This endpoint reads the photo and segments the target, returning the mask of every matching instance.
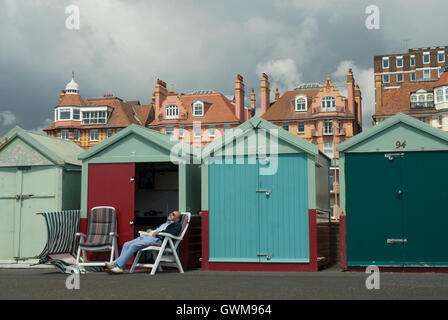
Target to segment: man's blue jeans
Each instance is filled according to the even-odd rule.
[[[120,255],[116,261],[117,266],[123,270],[126,265],[126,263],[137,251],[151,243],[162,243],[162,242],[159,238],[147,235],[149,236],[139,237],[133,240],[126,242],[123,246]]]

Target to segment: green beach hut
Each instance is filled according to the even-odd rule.
[[[44,219],[35,213],[42,212],[80,209],[81,160],[76,159],[83,149],[71,142],[24,130],[17,126],[5,135],[0,141],[0,263],[33,263],[37,261],[32,258],[42,252],[47,239],[46,228]]]

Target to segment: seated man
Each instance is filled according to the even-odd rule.
[[[169,233],[177,237],[181,229],[180,218],[181,220],[181,213],[178,211],[174,211],[168,214],[167,221],[154,230],[149,229],[145,232],[151,233],[152,231],[152,235],[148,235],[129,241],[124,244],[120,255],[115,262],[105,264],[107,272],[113,274],[118,274],[122,273],[127,261],[139,250],[151,243],[157,243],[161,244],[164,237],[159,235],[160,232]]]

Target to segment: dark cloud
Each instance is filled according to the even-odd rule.
[[[59,93],[70,80],[72,69],[81,88],[81,94],[84,98],[101,96],[106,93],[116,94],[125,100],[138,99],[145,103],[150,102],[156,78],[161,78],[169,84],[173,83],[177,92],[187,92],[193,89],[212,89],[232,95],[236,73],[243,74],[247,88],[255,87],[258,100],[260,75],[264,67],[270,75],[272,84],[284,90],[291,89],[295,82],[323,82],[328,74],[336,78],[336,82],[343,83],[344,68],[353,67],[363,92],[365,111],[364,118],[368,120],[373,109],[373,83],[369,84],[369,71],[373,66],[373,55],[390,52],[402,52],[407,47],[442,45],[446,24],[444,15],[448,6],[445,1],[375,1],[380,10],[380,30],[368,30],[365,26],[365,8],[373,2],[356,0],[344,1],[317,0],[312,2],[295,0],[261,1],[116,1],[21,1],[8,0],[0,2],[0,137],[16,124],[30,130],[42,128],[52,117]],[[72,3],[80,8],[80,30],[68,30],[65,26],[66,18],[65,7]]]

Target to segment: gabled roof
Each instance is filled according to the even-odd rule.
[[[360,144],[374,136],[379,135],[379,134],[396,125],[401,123],[405,124],[410,127],[416,131],[419,131],[438,138],[447,142],[448,144],[448,133],[442,130],[433,127],[427,124],[408,115],[402,113],[398,113],[369,129],[360,133],[345,141],[339,144],[336,148],[339,152],[342,152],[352,148],[357,145]]]
[[[229,141],[229,135],[232,135],[236,139],[240,136],[244,136],[247,131],[255,129],[263,129],[267,131],[271,129],[278,130],[278,139],[303,151],[312,155],[316,155],[319,153],[324,154],[319,151],[317,146],[275,125],[268,121],[256,116],[255,116],[242,124],[221,136],[202,148],[202,158],[204,159],[210,157],[212,152],[224,148],[226,144],[233,143],[233,139]]]
[[[152,126],[172,124],[193,124],[193,121],[200,121],[203,123],[230,123],[239,122],[235,115],[235,105],[228,100],[225,96],[220,93],[206,93],[204,94],[185,94],[180,96],[179,100],[186,112],[186,119],[162,119],[164,120],[155,119],[148,125]],[[200,117],[193,117],[192,107],[193,103],[198,100],[204,102],[206,108],[204,116]],[[207,108],[207,103],[210,106]]]
[[[7,133],[2,139],[3,140],[7,141],[0,149],[6,146],[14,140],[14,139],[19,138],[25,142],[48,159],[55,164],[60,165],[70,164],[77,165],[81,165],[81,163],[78,159],[78,155],[82,153],[84,150],[76,144],[72,142],[25,130],[17,126],[16,126]]]
[[[130,135],[136,135],[170,152],[175,145],[181,144],[182,149],[189,154],[187,155],[199,154],[199,150],[181,141],[176,140],[174,141],[171,140],[170,136],[157,131],[146,128],[138,125],[133,124],[114,135],[84,152],[79,155],[78,159],[83,160],[92,157],[96,154],[106,149],[121,140]]]

